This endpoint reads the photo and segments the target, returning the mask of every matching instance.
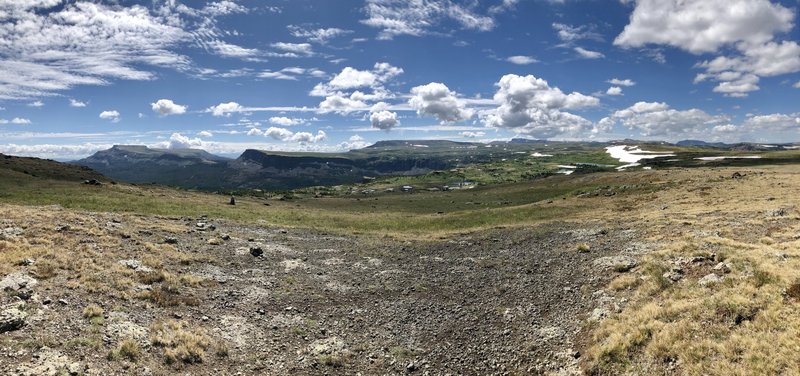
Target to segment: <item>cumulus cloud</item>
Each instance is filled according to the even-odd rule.
[[[199,138],[190,138],[179,133],[173,133],[170,137],[169,141],[159,144],[162,148],[175,149],[203,148],[205,144],[204,141]]]
[[[70,103],[68,104],[72,107],[80,108],[88,106],[87,105],[87,103],[73,99],[69,99]]]
[[[344,97],[340,95],[331,95],[321,102],[319,106],[320,111],[325,112],[336,112],[345,114],[356,111],[362,111],[369,107],[365,102],[350,98],[351,97]]]
[[[630,22],[615,40],[613,44],[625,47],[641,47],[648,44],[662,44],[680,48],[696,54],[714,52],[724,45],[739,42],[746,42],[750,44],[762,44],[770,41],[775,33],[789,31],[793,25],[794,11],[779,4],[774,4],[767,0],[693,0],[683,1],[639,0],[630,18]]]
[[[800,130],[800,113],[792,114],[791,115],[776,113],[775,114],[763,115],[754,115],[747,118],[741,126],[748,131],[773,132],[780,132]]]
[[[614,44],[625,47],[640,47],[650,44],[669,45],[695,54],[716,53],[730,46],[734,47],[735,53],[701,62],[698,66],[706,69],[706,73],[699,75],[694,82],[710,79],[720,82],[713,90],[728,96],[744,97],[750,92],[759,90],[758,82],[760,78],[796,72],[800,71],[800,45],[794,40],[776,41],[775,36],[792,30],[795,14],[793,10],[767,0],[703,0],[681,1],[642,0],[637,2],[629,23],[615,40]]]
[[[636,85],[636,82],[632,80],[628,79],[621,79],[615,78],[605,81],[613,85],[620,86],[630,87]]]
[[[485,136],[485,132],[480,131],[476,132],[469,131],[465,131],[460,133],[461,136],[465,138],[478,138],[483,137]]]
[[[175,104],[172,100],[168,99],[161,99],[151,104],[152,110],[160,115],[164,116],[182,114],[186,113],[187,106]]]
[[[308,94],[327,98],[319,104],[320,111],[327,112],[335,111],[342,113],[363,110],[368,107],[367,102],[376,101],[394,97],[393,93],[386,89],[384,85],[395,77],[403,73],[403,69],[387,63],[376,63],[371,70],[361,70],[350,67],[346,67],[327,82],[317,84]]]
[[[228,102],[226,103],[221,103],[215,106],[210,107],[205,111],[212,113],[213,116],[230,116],[231,113],[242,112],[244,107],[235,102]]]
[[[269,120],[270,123],[282,126],[290,126],[301,125],[305,123],[304,119],[297,118],[279,117],[271,117]]]
[[[32,107],[39,108],[44,106],[44,103],[41,101],[37,100],[37,101],[32,102],[27,105],[30,107]]]
[[[197,133],[199,137],[204,137],[208,138],[213,137],[213,134],[209,131],[202,131]]]
[[[269,127],[268,129],[260,133],[260,135],[282,141],[290,141],[304,143],[318,143],[328,138],[326,134],[323,130],[318,130],[316,135],[309,132],[293,132],[287,129],[278,127]],[[252,133],[258,135],[260,132],[254,132]]]
[[[574,50],[575,51],[583,58],[590,59],[597,59],[605,57],[605,55],[600,52],[588,50],[584,48],[580,47],[575,47]]]
[[[412,96],[407,103],[416,110],[418,115],[425,116],[432,116],[438,119],[442,123],[449,123],[461,121],[471,118],[474,114],[474,110],[466,108],[464,101],[460,100],[455,92],[451,91],[447,86],[441,83],[433,82],[428,84],[415,87],[411,89]]]
[[[724,116],[715,116],[698,109],[680,110],[671,109],[665,102],[638,102],[631,107],[614,112],[611,116],[601,119],[598,125],[600,129],[610,130],[613,125],[620,124],[632,130],[636,130],[646,137],[666,137],[671,138],[697,136],[702,136],[715,126],[727,124],[730,119]]]
[[[1,119],[0,120],[0,124],[9,124],[9,123],[17,125],[26,125],[31,124],[30,120],[26,118],[22,118],[16,117],[11,120]]]
[[[374,112],[373,111],[370,115],[369,119],[373,128],[384,130],[390,130],[395,127],[399,125],[400,123],[397,117],[397,113],[385,110]]]
[[[367,18],[361,21],[363,24],[380,29],[378,39],[392,39],[396,36],[402,35],[421,36],[435,32],[432,28],[446,20],[453,20],[465,29],[487,31],[495,28],[495,22],[492,16],[478,13],[477,3],[468,2],[464,4],[446,0],[409,1],[403,0],[367,0],[365,11]],[[505,8],[513,7],[516,1],[503,1],[503,3],[495,8],[495,14]]]
[[[120,119],[120,114],[118,111],[114,110],[106,110],[108,111],[104,111],[99,114],[99,118],[106,120],[109,120],[114,123],[118,122]]]
[[[525,65],[532,64],[538,62],[538,60],[532,57],[528,56],[517,55],[515,56],[510,56],[505,60],[511,63],[521,65]]]
[[[612,86],[607,89],[606,94],[612,96],[618,96],[623,95],[623,91],[622,88],[616,86]]]
[[[795,88],[796,88],[800,89],[800,81],[799,81],[792,86]]]
[[[483,122],[488,126],[492,127],[510,129],[518,133],[533,136],[539,138],[547,138],[567,134],[578,134],[589,129],[593,123],[580,116],[563,111],[567,109],[576,109],[595,106],[599,104],[599,100],[594,97],[575,92],[565,95],[559,88],[550,86],[547,81],[530,75],[524,76],[509,74],[502,77],[496,85],[499,89],[494,96],[494,101],[500,104],[496,109],[489,110],[482,113]]]
[[[338,145],[338,149],[347,151],[356,149],[360,149],[366,147],[370,145],[369,143],[365,142],[364,138],[358,135],[354,135],[349,138],[349,140],[341,143]]]

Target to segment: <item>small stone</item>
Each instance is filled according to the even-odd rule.
[[[406,365],[406,372],[413,372],[417,370],[418,369],[417,365],[413,362],[411,362]]]
[[[210,245],[218,245],[222,244],[222,240],[221,240],[218,238],[210,238],[207,243]]]
[[[705,276],[698,281],[698,284],[705,287],[716,284],[722,281],[723,278],[715,274],[712,273]]]
[[[226,234],[222,234],[221,237],[222,240],[227,241],[231,239],[230,235]]]
[[[66,306],[66,305],[70,304],[64,299],[59,299],[58,302],[59,303]]]
[[[259,257],[263,255],[263,251],[262,248],[258,247],[250,247],[250,249],[249,250],[251,255],[255,257]]]
[[[234,196],[231,196],[230,198],[229,205],[236,205],[235,199]]]
[[[731,270],[730,265],[724,262],[720,262],[712,269],[715,271],[719,271],[725,274],[727,274],[731,272]]]
[[[174,237],[165,237],[164,239],[164,243],[167,244],[176,244],[178,243],[178,239]]]
[[[0,308],[0,333],[2,333],[18,329],[25,325],[28,314],[24,311],[25,303],[16,303],[7,305]]]

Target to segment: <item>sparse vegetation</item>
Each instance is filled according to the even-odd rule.
[[[133,340],[127,339],[119,343],[116,348],[112,349],[108,354],[107,359],[113,361],[124,359],[133,362],[137,361],[141,355],[141,349],[138,343]]]
[[[179,368],[184,364],[201,363],[206,359],[206,351],[212,348],[214,341],[202,330],[198,328],[191,329],[183,322],[171,320],[164,322],[159,322],[152,325],[150,339],[152,345],[163,348],[165,362]],[[217,354],[227,354],[227,349],[224,352],[218,351]]]
[[[591,248],[590,248],[589,244],[585,243],[579,243],[576,248],[579,253],[587,253],[589,252]]]

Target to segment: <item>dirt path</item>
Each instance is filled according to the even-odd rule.
[[[638,233],[623,228],[551,224],[533,228],[501,229],[431,241],[398,241],[389,239],[334,236],[312,231],[250,227],[211,219],[159,219],[88,214],[99,223],[107,223],[106,235],[119,239],[119,248],[104,253],[121,273],[139,275],[160,268],[186,282],[179,291],[163,290],[167,282],[144,278],[130,287],[132,294],[95,294],[82,286],[66,289],[63,283],[68,273],[40,280],[27,304],[35,311],[23,328],[0,334],[0,374],[24,374],[49,361],[55,370],[72,367],[86,374],[164,374],[176,369],[161,357],[163,349],[152,342],[154,322],[172,319],[203,330],[214,341],[224,344],[225,351],[207,352],[202,363],[181,366],[190,374],[366,374],[576,374],[579,355],[573,348],[573,339],[585,321],[603,302],[602,289],[614,274],[615,258],[601,266],[596,259],[631,251]],[[135,337],[143,351],[135,360],[107,360],[105,356],[123,338]],[[101,324],[87,322],[83,308],[94,303],[106,310]],[[15,268],[16,272],[31,274],[39,259]],[[100,343],[80,344],[67,338],[103,338]],[[167,291],[170,301],[152,300],[152,291]],[[92,236],[78,231],[65,234],[89,241]],[[42,353],[41,342],[57,354]],[[589,245],[589,252],[578,252],[580,243]],[[65,226],[63,218],[46,227]],[[7,293],[4,303],[20,300]],[[169,248],[171,257],[157,257]],[[18,237],[34,236],[26,230]]]

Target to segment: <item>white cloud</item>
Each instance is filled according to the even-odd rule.
[[[800,81],[799,81],[792,86],[795,88],[796,88],[800,89]]]
[[[366,147],[370,145],[369,143],[365,142],[364,138],[358,135],[354,135],[349,138],[349,141],[346,141],[339,144],[338,147],[341,150],[350,151],[348,150],[360,149]]]
[[[114,123],[118,122],[120,119],[120,114],[118,111],[114,110],[106,110],[108,111],[104,111],[99,114],[99,118],[112,121]]]
[[[272,47],[285,52],[277,54],[278,57],[290,57],[313,56],[314,52],[311,44],[307,43],[297,43],[278,42],[270,44]]]
[[[474,114],[473,110],[465,107],[464,102],[457,97],[456,93],[451,91],[445,84],[433,82],[426,85],[417,86],[411,89],[412,96],[408,102],[411,107],[416,110],[418,115],[424,115],[433,116],[443,123],[449,123],[461,121],[471,118]]]
[[[495,20],[490,16],[482,15],[476,12],[477,3],[460,4],[449,0],[428,0],[424,1],[418,0],[411,1],[401,0],[368,0],[365,9],[368,18],[361,21],[365,25],[381,29],[377,39],[392,39],[396,36],[401,35],[419,36],[434,33],[431,29],[444,20],[451,20],[457,22],[462,28],[481,31],[487,31],[495,28]],[[514,5],[514,1],[508,3]]]
[[[719,125],[726,125],[730,120],[724,116],[713,116],[699,109],[679,110],[671,109],[666,103],[652,102],[638,102],[629,108],[617,111],[610,116],[602,119],[598,124],[599,128],[609,131],[613,125],[618,123],[632,130],[636,130],[646,137],[667,137],[672,138],[704,136],[708,131]]]
[[[220,16],[237,13],[247,13],[249,9],[232,1],[228,0],[223,0],[221,1],[215,1],[208,4],[201,10],[202,13],[207,14],[213,16]]]
[[[231,113],[239,112],[243,112],[243,107],[235,102],[228,102],[226,103],[221,103],[215,106],[210,107],[205,111],[212,113],[213,116],[230,116]]]
[[[262,133],[265,137],[269,137],[273,138],[277,140],[285,141],[290,139],[295,133],[285,128],[275,127],[270,127]]]
[[[607,88],[606,94],[612,96],[616,96],[623,95],[622,88],[614,86]]]
[[[70,103],[69,105],[72,107],[80,108],[82,107],[86,107],[87,105],[87,103],[73,99],[69,99]]]
[[[326,28],[308,29],[295,25],[289,25],[288,28],[292,36],[300,38],[306,38],[308,41],[321,44],[325,44],[331,39],[352,33],[354,31],[337,28]]]
[[[397,113],[385,110],[380,110],[382,111],[372,112],[370,115],[369,119],[373,128],[384,130],[390,130],[395,127],[399,125],[400,123],[397,117]]]
[[[172,100],[168,99],[161,99],[152,104],[151,102],[151,107],[153,111],[163,116],[182,114],[186,113],[187,106],[175,104]]]
[[[749,116],[741,126],[748,131],[767,132],[780,132],[800,130],[800,113],[790,115],[777,113],[776,114]]]
[[[0,119],[0,124],[7,124],[9,123],[17,125],[26,125],[31,124],[30,120],[26,118],[22,118],[16,117],[9,121],[4,119]]]
[[[305,123],[304,119],[295,118],[281,117],[271,117],[269,120],[270,123],[283,126],[290,126],[301,125]]]
[[[532,57],[528,56],[517,55],[515,56],[511,56],[506,59],[509,62],[514,64],[523,65],[532,64],[538,62],[538,60]]]
[[[321,130],[318,130],[316,135],[309,132],[298,132],[293,135],[290,139],[291,141],[303,143],[317,143],[326,140],[327,136],[325,132]]]
[[[603,41],[602,35],[590,30],[588,26],[573,26],[560,23],[553,23],[552,26],[556,31],[559,38],[567,45],[580,40],[587,39],[598,41]]]
[[[39,100],[32,102],[27,105],[30,107],[32,107],[39,108],[44,106],[44,103],[41,101],[37,101]]]
[[[481,114],[484,124],[491,127],[510,129],[518,133],[533,136],[539,138],[547,138],[567,134],[576,135],[589,129],[592,123],[582,117],[563,111],[565,109],[575,109],[599,105],[599,100],[594,97],[584,95],[576,92],[565,94],[557,87],[551,87],[545,80],[537,78],[531,75],[523,76],[509,74],[502,77],[496,85],[499,89],[494,96],[495,102],[501,104],[495,109],[485,111]]]
[[[642,0],[637,2],[629,23],[613,43],[625,47],[640,47],[650,44],[670,45],[696,54],[730,51],[727,47],[734,47],[735,54],[727,56],[719,56],[711,60],[701,62],[698,66],[706,69],[706,73],[697,76],[695,83],[710,79],[720,82],[713,90],[728,96],[744,97],[750,92],[759,90],[758,82],[761,77],[768,77],[800,71],[800,45],[794,40],[774,41],[775,36],[790,31],[793,26],[795,14],[793,10],[767,0],[701,0],[679,1]]]
[[[213,137],[213,134],[209,131],[201,131],[200,133],[199,131],[197,135],[200,137],[204,137],[208,138]]]
[[[660,44],[674,46],[697,54],[717,51],[722,46],[739,42],[746,42],[750,44],[762,44],[770,41],[775,33],[789,31],[793,25],[794,11],[779,4],[774,4],[767,0],[691,0],[683,1],[639,0],[624,31],[615,39],[614,44],[625,47],[641,47],[647,44]]]
[[[487,134],[486,133],[482,131],[475,132],[469,131],[465,131],[460,133],[461,136],[465,138],[478,138],[483,137]]]
[[[588,59],[597,59],[605,57],[605,55],[600,52],[588,50],[584,48],[580,47],[575,47],[574,50],[575,51],[582,57]]]
[[[159,148],[174,149],[205,148],[203,147],[207,144],[199,138],[190,138],[179,133],[173,133],[170,137],[169,141],[162,143],[155,145],[161,147]]]
[[[387,63],[376,63],[371,70],[361,70],[350,67],[346,67],[327,82],[318,84],[308,93],[312,96],[327,97],[319,106],[320,110],[324,112],[334,111],[344,113],[361,110],[369,106],[367,102],[381,100],[394,97],[393,93],[386,89],[384,85],[395,77],[403,73],[403,69]]]
[[[0,99],[15,99],[45,96],[79,85],[104,85],[115,79],[142,80],[154,79],[156,75],[143,69],[147,67],[167,67],[183,70],[189,69],[190,62],[188,58],[171,50],[191,40],[191,35],[169,19],[151,13],[146,6],[135,5],[127,7],[88,1],[70,2],[55,1],[17,2],[6,1],[1,12],[0,33],[3,43],[0,62]]]
[[[282,141],[290,141],[304,143],[317,143],[325,140],[327,136],[325,132],[321,130],[318,130],[316,135],[309,132],[293,132],[287,129],[278,127],[269,127],[266,131],[262,132],[263,136]],[[257,135],[259,132],[252,132]]]
[[[361,111],[366,109],[369,107],[365,102],[338,95],[333,95],[328,97],[320,103],[319,108],[321,112],[331,112],[348,113],[356,111]]]
[[[621,79],[615,78],[605,81],[613,85],[629,87],[636,85],[636,82],[629,79]]]
[[[224,57],[233,58],[239,58],[252,61],[259,61],[259,56],[263,54],[259,49],[246,48],[217,39],[212,39],[200,42],[201,46],[211,53]]]

